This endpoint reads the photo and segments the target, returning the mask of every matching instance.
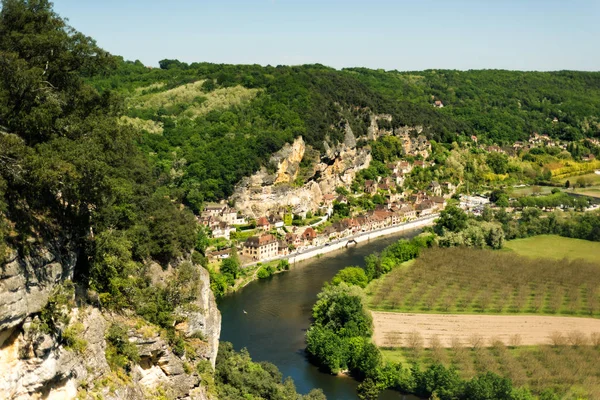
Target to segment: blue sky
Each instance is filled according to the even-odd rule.
[[[356,66],[387,69],[416,70],[435,68],[464,69],[494,68],[528,70],[600,70],[600,0],[380,0],[363,1],[351,0],[219,0],[173,0],[169,1],[147,0],[54,0],[55,10],[70,21],[72,26],[95,39],[106,50],[132,60],[139,59],[147,65],[157,65],[160,59],[173,58],[188,62],[200,61],[265,65],[319,63],[338,68]]]

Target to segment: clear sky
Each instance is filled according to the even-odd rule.
[[[417,70],[435,68],[462,69],[494,68],[528,70],[600,70],[600,0],[364,0],[170,0],[54,0],[55,10],[68,19],[73,27],[96,39],[99,45],[110,52],[132,60],[138,59],[147,65],[157,65],[160,59],[172,58],[188,62],[200,61],[265,65],[319,63],[338,68],[356,66],[403,70]]]

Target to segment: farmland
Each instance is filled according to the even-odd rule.
[[[503,251],[482,250],[463,248],[433,248],[423,253],[412,265],[397,268],[383,278],[372,282],[366,289],[369,307],[373,310],[412,313],[450,313],[539,314],[600,317],[600,264],[582,260],[534,259]]]
[[[600,263],[600,243],[588,241],[580,239],[567,238],[554,235],[540,235],[527,238],[514,240],[506,242],[504,248],[515,252],[520,255],[536,258],[550,258],[558,260],[565,258],[570,260],[579,259],[583,259],[590,262]]]
[[[549,344],[537,346],[514,346],[495,339],[486,346],[455,341],[449,349],[438,346],[436,338],[428,349],[420,345],[424,342],[415,335],[413,339],[413,346],[400,349],[382,348],[383,358],[389,361],[417,363],[423,368],[434,363],[439,363],[456,368],[461,376],[466,379],[490,371],[511,379],[516,386],[527,386],[535,393],[542,393],[548,389],[562,395],[558,398],[571,399],[600,399],[600,348],[597,335],[595,347],[589,340],[585,345],[571,345],[565,337],[560,344]]]
[[[383,277],[371,282],[365,290],[374,321],[374,342],[380,347],[385,360],[415,364],[422,370],[435,363],[455,367],[463,379],[469,379],[479,374],[493,372],[511,379],[516,386],[526,386],[538,395],[550,390],[565,399],[600,398],[600,243],[548,235],[506,242],[505,250],[498,251],[463,248],[433,248],[426,250],[415,260],[402,264]]]

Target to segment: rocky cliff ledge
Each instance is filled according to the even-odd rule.
[[[348,122],[343,124],[344,140],[336,145],[332,145],[326,141],[323,145],[324,150],[309,168],[308,176],[302,176],[304,183],[300,186],[294,184],[301,168],[301,164],[307,152],[307,147],[302,137],[298,137],[292,144],[287,144],[270,158],[271,169],[263,168],[253,175],[244,179],[237,185],[231,198],[235,203],[235,207],[246,215],[257,218],[279,207],[291,207],[295,214],[305,215],[309,211],[316,211],[321,204],[324,195],[334,193],[337,186],[349,188],[357,173],[361,170],[369,167],[372,158],[369,146],[357,147],[357,140],[376,140],[382,136],[395,135],[402,139],[405,154],[429,156],[430,144],[422,134],[423,127],[402,127],[392,130],[379,127],[378,121],[385,121],[389,124],[392,118],[389,114],[376,115],[372,114],[367,136],[356,138]]]
[[[153,327],[134,315],[108,313],[74,296],[68,299],[70,306],[61,305],[58,312],[62,314],[57,320],[57,330],[50,332],[44,328],[41,311],[72,278],[77,255],[72,250],[59,255],[55,248],[45,247],[28,256],[20,256],[14,251],[0,267],[0,399],[24,399],[35,398],[58,399],[91,398],[118,399],[140,399],[155,398],[158,392],[174,399],[211,399],[196,366],[200,360],[206,360],[214,369],[219,341],[221,317],[210,287],[208,272],[198,265],[200,282],[195,299],[187,310],[179,310],[178,320],[182,322],[176,327],[188,337],[185,357],[176,355],[158,328]],[[112,371],[107,360],[107,331],[114,323],[124,327],[126,340],[135,346],[139,357],[127,377]]]

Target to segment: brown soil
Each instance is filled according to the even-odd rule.
[[[551,335],[556,336],[556,332],[560,332],[566,339],[575,332],[582,332],[588,339],[591,333],[600,332],[600,319],[571,317],[518,315],[466,315],[444,314],[422,314],[379,312],[372,312],[374,324],[374,342],[381,347],[409,347],[409,335],[414,332],[420,333],[424,341],[424,347],[429,347],[431,337],[437,335],[443,347],[451,347],[453,338],[459,339],[462,344],[468,346],[477,341],[481,345],[489,346],[493,340],[498,339],[507,345],[511,345],[511,336],[520,335],[519,345],[529,345],[552,344]]]

